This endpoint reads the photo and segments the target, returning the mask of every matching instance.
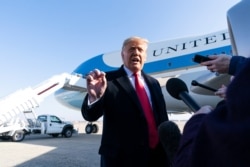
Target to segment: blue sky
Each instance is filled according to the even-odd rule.
[[[70,73],[79,65],[84,61],[96,55],[107,52],[119,50],[124,39],[135,34],[146,38],[151,42],[161,41],[165,39],[169,39],[209,33],[227,28],[226,11],[241,0],[229,0],[225,1],[219,0],[188,0],[190,1],[181,0],[90,0],[0,0],[0,55],[1,59],[0,64],[1,69],[0,74],[1,79],[0,98],[21,89],[35,86],[55,75],[60,74],[65,72]],[[38,114],[45,113],[52,113],[69,120],[83,120],[80,112],[66,108],[57,102],[52,95],[42,102],[40,107],[36,110]]]

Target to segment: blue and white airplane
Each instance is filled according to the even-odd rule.
[[[228,84],[230,76],[223,74],[218,75],[207,70],[207,68],[196,63],[192,60],[195,54],[205,55],[218,54],[222,53],[231,54],[232,51],[230,43],[230,36],[228,30],[222,30],[217,32],[204,35],[195,36],[175,39],[162,41],[149,44],[147,55],[147,61],[144,65],[144,71],[154,77],[160,82],[166,103],[167,109],[169,113],[175,113],[192,112],[185,103],[170,96],[166,89],[166,82],[173,77],[178,78],[184,81],[189,89],[189,94],[200,106],[208,104],[214,106],[222,99],[214,95],[214,92],[211,91],[198,86],[191,86],[192,79],[198,82],[213,88],[216,89],[220,88],[222,84]],[[64,87],[56,91],[55,94],[56,99],[61,103],[66,106],[80,111],[83,100],[86,94],[86,81],[84,77],[90,71],[94,69],[99,69],[105,72],[119,68],[123,62],[119,51],[97,55],[79,65],[72,73],[75,79],[71,79],[69,84],[65,84]],[[85,130],[89,128],[86,127]]]
[[[178,78],[186,83],[190,95],[200,106],[207,105],[215,106],[222,99],[214,95],[214,92],[206,89],[200,86],[192,86],[192,80],[216,90],[223,84],[227,85],[230,81],[230,76],[226,74],[218,74],[208,71],[206,67],[202,66],[192,60],[196,54],[204,55],[219,54],[224,53],[228,55],[241,55],[246,57],[250,57],[250,47],[248,47],[250,40],[250,12],[250,0],[243,0],[230,9],[227,14],[228,30],[223,30],[216,32],[207,34],[174,39],[151,43],[149,45],[147,56],[147,61],[144,65],[144,71],[158,80],[162,88],[168,113],[187,113],[192,111],[185,102],[174,98],[166,91],[166,82],[171,78]],[[86,94],[86,81],[84,77],[90,71],[94,69],[99,69],[105,72],[119,68],[123,62],[120,54],[120,50],[114,52],[106,53],[95,56],[79,65],[71,74],[65,73],[61,75],[53,77],[44,83],[35,87],[16,92],[8,96],[0,101],[0,107],[2,112],[0,115],[0,125],[9,121],[19,114],[28,110],[38,107],[40,103],[44,98],[53,93],[59,102],[66,106],[80,111],[83,100]],[[86,133],[97,132],[98,126],[90,122],[85,129]]]

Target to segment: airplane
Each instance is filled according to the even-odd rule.
[[[205,67],[193,61],[194,56],[197,54],[204,55],[219,54],[224,53],[230,55],[232,54],[232,50],[230,42],[230,35],[228,30],[223,30],[203,35],[192,36],[183,38],[179,38],[149,43],[147,55],[147,60],[144,65],[143,70],[150,75],[158,80],[162,88],[166,104],[168,114],[192,113],[189,107],[181,100],[177,100],[169,95],[166,89],[166,83],[171,78],[178,78],[184,81],[190,91],[189,92],[190,96],[201,106],[209,104],[214,107],[222,99],[214,95],[214,92],[211,91],[198,86],[194,86],[190,83],[194,80],[207,86],[216,89],[220,88],[222,84],[227,85],[230,80],[230,76],[226,74],[219,74],[211,72]],[[68,84],[65,85],[54,93],[56,99],[62,104],[70,108],[80,111],[83,100],[86,94],[86,82],[85,77],[91,70],[98,69],[105,72],[114,70],[120,67],[122,63],[122,59],[120,54],[120,50],[112,52],[100,54],[89,59],[80,64],[71,74],[73,77]],[[89,122],[85,128],[86,133],[88,134],[94,131],[98,128],[96,124]]]
[[[249,6],[250,1],[243,0],[232,7],[227,13],[228,29],[222,30],[215,32],[199,35],[180,38],[172,39],[149,43],[147,55],[147,62],[145,62],[143,70],[150,75],[158,80],[161,85],[166,104],[168,114],[193,113],[192,109],[181,100],[177,100],[168,93],[166,89],[166,84],[170,78],[179,78],[186,84],[189,90],[187,90],[190,95],[200,106],[207,105],[216,106],[222,99],[214,95],[214,91],[204,89],[204,86],[217,90],[222,84],[226,85],[230,83],[230,75],[226,74],[220,74],[208,71],[206,67],[202,66],[198,63],[194,62],[194,56],[198,54],[203,55],[219,54],[224,53],[228,55],[241,55],[246,57],[250,57],[250,49],[247,47],[250,42],[250,23],[247,13],[250,14]],[[43,99],[52,93],[59,102],[65,106],[80,111],[83,100],[87,92],[85,75],[95,68],[106,72],[117,69],[121,66],[122,62],[120,50],[112,52],[100,54],[89,59],[78,66],[71,74],[65,73],[55,76],[33,88],[29,88],[18,91],[0,100],[0,107],[2,112],[0,115],[0,126],[9,121],[16,121],[16,116],[21,113],[27,110],[32,110],[38,106]],[[86,134],[95,133],[98,131],[97,125],[90,122],[85,127]],[[194,81],[201,84],[198,86],[193,85]]]

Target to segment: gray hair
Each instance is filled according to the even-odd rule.
[[[149,41],[145,38],[140,37],[136,36],[131,36],[133,37],[130,37],[124,40],[122,47],[122,50],[129,42],[134,41],[138,41],[139,40],[143,42],[148,45]]]

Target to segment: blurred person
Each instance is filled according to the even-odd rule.
[[[173,167],[239,167],[250,167],[250,161],[249,157],[250,153],[250,142],[249,144],[250,136],[250,105],[249,101],[250,95],[250,79],[249,75],[250,71],[250,59],[246,59],[245,64],[229,85],[226,92],[226,98],[225,102],[214,109],[210,106],[204,106],[199,110],[189,119],[185,125],[179,147],[175,157]]]
[[[101,167],[136,167],[140,166],[147,167],[164,167],[169,166],[170,162],[166,157],[166,154],[161,143],[160,144],[157,128],[161,123],[168,120],[167,110],[162,91],[160,85],[157,80],[148,75],[142,70],[147,56],[148,40],[140,37],[131,37],[125,40],[124,40],[121,52],[121,56],[123,63],[119,69],[105,73],[97,69],[91,70],[87,76],[87,90],[88,92],[84,99],[81,111],[84,118],[88,121],[96,121],[103,115],[103,128],[101,144],[99,149],[99,153],[101,156]],[[137,93],[142,89],[147,97],[143,96],[144,101],[142,103],[140,100],[141,93]],[[142,84],[145,88],[137,87]]]
[[[213,60],[201,63],[201,65],[207,66],[207,69],[213,72],[229,74],[235,76],[233,80],[229,84],[226,90],[226,99],[221,105],[217,105],[215,109],[212,109],[211,106],[205,106],[203,107],[189,119],[184,128],[184,130],[178,150],[175,157],[173,167],[245,167],[250,167],[250,161],[249,157],[250,153],[250,133],[250,105],[249,101],[250,95],[250,79],[249,75],[250,71],[250,58],[246,58],[250,56],[250,50],[248,46],[250,41],[249,35],[250,21],[248,15],[250,12],[249,7],[250,1],[246,0],[242,0],[228,11],[227,18],[233,54],[242,56],[213,55],[208,56]]]

